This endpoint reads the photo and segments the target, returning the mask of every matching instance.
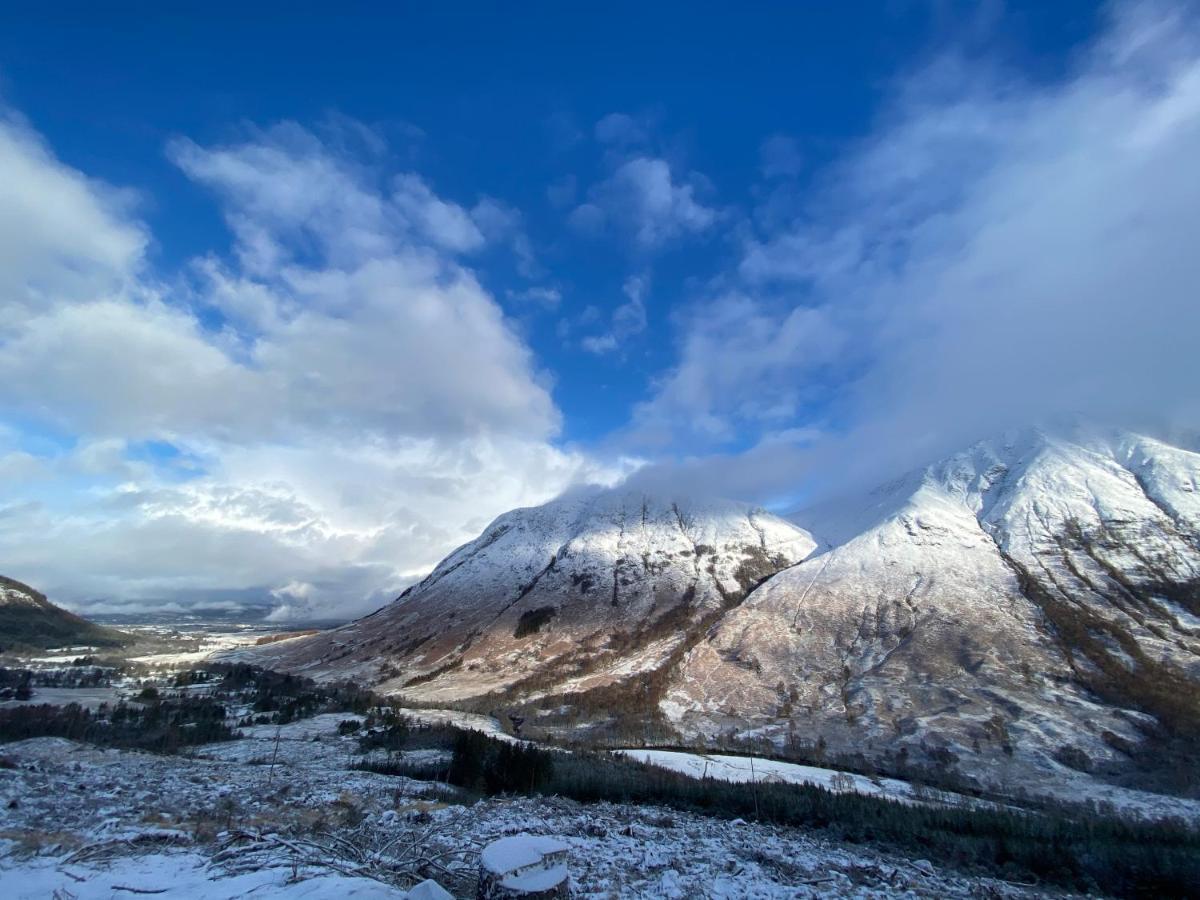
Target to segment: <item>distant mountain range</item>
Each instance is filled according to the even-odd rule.
[[[16,580],[0,576],[0,653],[15,650],[44,649],[77,646],[114,647],[132,642],[132,638],[122,632],[93,623],[49,602],[43,594]]]
[[[741,504],[652,496],[621,489],[584,492],[504,515],[386,608],[337,630],[253,651],[255,661],[324,678],[356,676],[413,702],[449,704],[523,716],[535,732],[610,740],[706,741],[753,738],[813,754],[852,756],[886,767],[952,770],[983,784],[1086,773],[1119,779],[1186,765],[1178,790],[1196,783],[1194,756],[1200,734],[1200,455],[1138,434],[1100,430],[1062,435],[1032,428],[973,446],[870,493],[799,514],[793,522]]]

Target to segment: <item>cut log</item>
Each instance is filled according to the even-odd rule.
[[[569,897],[569,875],[567,865],[568,846],[563,842],[550,836],[517,835],[498,840],[484,848],[480,862],[480,878],[477,896],[478,900],[547,900]]]
[[[431,879],[427,879],[409,890],[405,896],[407,900],[453,900],[453,896],[438,883]]]

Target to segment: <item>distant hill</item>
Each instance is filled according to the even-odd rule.
[[[132,642],[132,637],[116,630],[98,625],[54,605],[41,593],[18,581],[0,575],[0,650],[7,651],[14,649],[48,649],[73,646],[90,646],[113,647]]]

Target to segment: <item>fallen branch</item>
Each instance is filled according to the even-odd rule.
[[[123,891],[138,894],[159,894],[166,893],[167,889],[144,889],[121,885],[112,885],[111,889],[115,891]]]
[[[237,830],[227,835],[210,859],[210,865],[219,866],[230,875],[267,868],[295,868],[324,869],[348,876],[368,878],[394,887],[407,888],[431,876],[468,890],[477,877],[474,856],[479,852],[475,841],[467,841],[468,847],[445,848],[445,841],[436,840],[454,834],[454,822],[442,822],[424,827],[402,828],[398,834],[390,828],[382,829],[365,824],[347,834],[320,832],[316,838]],[[461,836],[456,835],[456,843],[461,843]]]

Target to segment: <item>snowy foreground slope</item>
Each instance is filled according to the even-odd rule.
[[[838,844],[800,829],[708,818],[647,806],[577,803],[557,798],[490,799],[462,805],[444,785],[354,770],[356,738],[337,736],[338,713],[281,726],[247,728],[245,740],[199,746],[192,758],[100,749],[52,737],[4,745],[4,754],[15,768],[0,769],[0,897],[10,900],[76,897],[82,900],[149,894],[166,898],[308,898],[403,898],[404,890],[356,874],[362,867],[353,847],[380,847],[383,860],[412,848],[456,871],[476,872],[481,846],[508,834],[551,834],[568,845],[571,878],[577,897],[748,898],[845,897],[1042,897],[1040,891],[990,878],[963,876],[929,864],[860,846]],[[332,851],[319,857],[296,853],[277,838],[303,843],[295,834],[310,835]],[[455,896],[474,896],[474,881],[442,880]],[[250,832],[261,836],[259,843],[232,842],[229,835]]]
[[[447,557],[427,578],[385,609],[335,631],[257,650],[250,657],[256,662],[313,676],[353,676],[413,700],[443,701],[483,695],[535,680],[542,689],[585,691],[660,668],[690,633],[738,601],[762,579],[806,557],[816,545],[805,530],[759,509],[731,502],[687,503],[617,489],[566,496],[538,508],[515,510],[499,517],[480,537]]]
[[[766,582],[689,653],[675,672],[662,707],[682,733],[714,735],[726,728],[754,728],[777,740],[819,741],[832,752],[950,767],[1001,790],[1035,788],[1041,775],[1060,780],[1096,770],[1115,774],[1177,763],[1138,755],[1148,736],[1195,738],[1200,714],[1200,455],[1124,432],[1059,438],[1031,430],[978,445],[854,502],[838,504],[810,517],[813,532],[828,542],[824,550]]]
[[[762,739],[808,756],[852,757],[896,771],[937,770],[1003,793],[1090,782],[1094,777],[1169,791],[1187,790],[1190,754],[1200,727],[1200,455],[1134,433],[1078,430],[1066,436],[1030,429],[977,445],[871,492],[798,517],[804,528],[737,503],[678,503],[620,489],[582,494],[500,516],[479,538],[446,558],[429,577],[380,612],[329,633],[245,652],[248,660],[321,678],[354,677],[411,700],[442,703],[472,701],[479,710],[517,712],[548,736],[586,738],[592,725],[607,723],[606,739],[631,734],[631,721],[658,741]]]

